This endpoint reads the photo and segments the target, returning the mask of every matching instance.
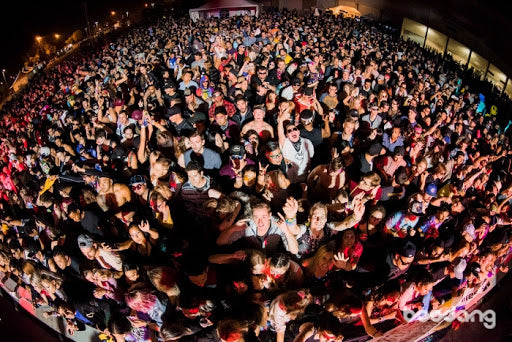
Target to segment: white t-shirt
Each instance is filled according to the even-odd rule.
[[[278,295],[271,304],[269,312],[269,318],[271,329],[276,332],[280,332],[284,333],[286,330],[286,325],[291,319],[287,312],[281,308],[279,304],[282,300],[283,295]]]
[[[292,142],[287,138],[281,148],[283,156],[288,161],[287,176],[292,183],[298,183],[303,182],[306,180],[309,169],[309,165],[311,160],[314,155],[314,147],[310,140],[305,138],[300,138],[300,147],[299,152],[295,149]]]

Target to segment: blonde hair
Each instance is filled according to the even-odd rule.
[[[323,245],[317,250],[313,256],[306,260],[307,264],[306,269],[312,273],[314,273],[314,271],[318,264],[319,264],[323,257],[330,253],[334,254],[335,249],[333,244],[326,244],[324,245]]]
[[[328,211],[327,207],[324,203],[318,202],[312,205],[309,211],[309,218],[311,218],[313,214],[317,209],[321,209],[324,210],[324,211],[327,216]]]
[[[362,179],[365,179],[370,181],[372,187],[375,187],[380,185],[381,183],[381,178],[379,174],[375,172],[370,172],[362,177]]]

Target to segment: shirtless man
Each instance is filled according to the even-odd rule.
[[[99,176],[98,185],[98,189],[97,202],[100,207],[105,211],[111,210],[116,211],[122,206],[126,203],[131,201],[131,193],[129,188],[126,184],[116,183],[114,184],[112,177],[108,173],[104,173]]]
[[[327,202],[333,199],[338,190],[344,187],[346,178],[343,164],[336,151],[333,154],[333,158],[329,164],[318,165],[308,176],[307,179],[308,188],[312,191],[313,198],[318,201],[325,201]]]
[[[265,115],[265,110],[263,106],[255,106],[253,110],[253,114],[254,120],[249,122],[243,126],[242,130],[242,134],[246,133],[250,130],[255,130],[260,136],[264,142],[269,140],[274,137],[274,131],[271,125],[270,125],[264,121]]]

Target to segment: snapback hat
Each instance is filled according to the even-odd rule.
[[[93,238],[90,235],[86,234],[82,234],[77,237],[78,246],[81,248],[85,248],[92,247],[94,242]]]
[[[147,183],[145,178],[141,175],[135,175],[130,178],[129,186],[131,186],[137,184],[145,184]]]
[[[191,118],[188,120],[192,123],[195,123],[201,121],[206,121],[206,115],[204,113],[200,112],[195,112]]]
[[[425,188],[425,193],[433,197],[437,196],[437,192],[438,190],[436,184],[432,183],[429,183]]]
[[[416,246],[411,241],[407,241],[402,247],[399,251],[399,253],[401,256],[411,258],[409,257],[414,257],[416,253]]]
[[[230,156],[236,157],[240,157],[240,158],[244,156],[244,147],[240,145],[231,145],[229,149]]]

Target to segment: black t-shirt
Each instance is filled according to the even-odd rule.
[[[98,228],[100,223],[100,219],[99,218],[94,212],[86,210],[83,214],[83,217],[80,222],[81,225],[84,230],[90,233],[94,236],[98,236],[102,237],[103,236],[103,232],[99,229]]]
[[[322,135],[322,130],[323,129],[315,127],[317,128],[313,128],[313,130],[309,131],[304,128],[301,129],[300,132],[301,137],[305,138],[310,140],[315,148],[321,144],[323,140]]]

